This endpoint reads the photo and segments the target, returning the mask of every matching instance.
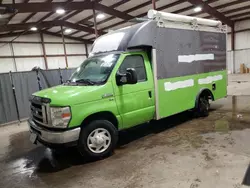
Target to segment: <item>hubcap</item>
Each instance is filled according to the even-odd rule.
[[[111,136],[108,130],[107,130],[103,128],[98,128],[94,130],[89,134],[89,135],[87,139],[87,145],[91,152],[92,151],[94,153],[101,153],[107,150],[111,143]]]

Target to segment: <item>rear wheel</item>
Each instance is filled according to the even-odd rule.
[[[209,110],[210,106],[208,96],[204,95],[203,95],[199,97],[198,103],[196,111],[197,116],[200,117],[205,117],[209,115]]]
[[[107,155],[111,154],[115,147],[118,139],[118,132],[114,125],[110,122],[106,120],[95,120],[84,127],[82,128],[79,140],[78,147],[79,152],[83,155],[89,157],[99,158],[109,156]]]

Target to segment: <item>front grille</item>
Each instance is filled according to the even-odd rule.
[[[38,125],[43,126],[48,126],[48,120],[46,104],[40,103],[36,101],[37,102],[31,101],[31,107],[30,105],[31,111],[31,117],[34,122]]]

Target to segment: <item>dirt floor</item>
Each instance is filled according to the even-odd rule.
[[[30,143],[28,129],[26,123],[23,123],[19,126],[15,125],[2,127],[0,129],[0,136],[1,140],[0,145],[0,188],[24,188],[31,187],[42,188],[46,187],[61,188],[67,187],[74,188],[82,187],[107,188],[135,188],[139,187],[156,188],[242,188],[250,185],[250,110],[250,96],[231,96],[212,103],[211,108],[210,117],[198,119],[193,119],[188,112],[184,113],[152,123],[143,125],[126,131],[120,132],[120,138],[118,147],[115,152],[111,157],[97,161],[88,161],[82,157],[73,149],[56,153],[42,146],[35,146]]]

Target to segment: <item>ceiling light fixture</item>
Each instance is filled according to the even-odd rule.
[[[31,27],[30,30],[33,31],[37,31],[37,27]]]
[[[199,12],[203,9],[202,8],[198,6],[199,7],[195,7],[194,10],[194,12]]]
[[[68,29],[63,30],[65,31],[63,32],[68,33],[72,32],[72,30],[68,28]]]
[[[65,12],[65,10],[61,8],[60,8],[56,10],[56,13],[59,14],[64,14]]]
[[[99,13],[96,17],[98,19],[102,19],[106,16],[102,13]]]

